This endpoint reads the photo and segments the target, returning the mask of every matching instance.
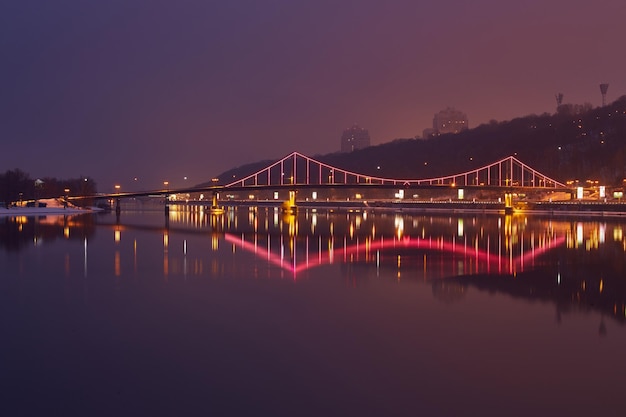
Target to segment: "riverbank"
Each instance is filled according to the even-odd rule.
[[[20,206],[13,206],[8,208],[2,207],[0,209],[0,217],[23,216],[34,216],[57,215],[68,215],[92,213],[102,211],[102,208],[92,207],[84,208],[75,206],[71,204],[64,205],[55,199],[47,199],[39,201],[43,206],[34,207]]]
[[[452,214],[459,213],[504,215],[506,210],[504,202],[493,201],[449,200],[420,201],[416,200],[384,200],[366,201],[362,200],[342,201],[296,201],[299,210],[361,211],[379,211],[417,213]],[[586,201],[543,202],[516,202],[512,213],[532,216],[563,217],[605,217],[626,218],[626,203],[616,201],[610,202]],[[61,206],[49,207],[41,208],[14,207],[10,209],[0,209],[0,216],[17,215],[76,214],[103,211],[97,208],[85,209],[74,207],[65,208]],[[281,208],[283,202],[279,200],[227,200],[218,202],[221,207],[256,207]],[[122,211],[151,210],[163,210],[163,201],[148,206],[142,205],[138,206],[122,202]],[[211,201],[179,201],[168,203],[173,207],[202,207],[206,210],[210,208]]]
[[[448,201],[297,201],[298,209],[354,210],[384,210],[397,212],[418,213],[470,213],[505,214],[505,206],[504,202],[474,201]],[[529,215],[555,216],[562,217],[626,217],[626,202],[569,201],[565,202],[519,202],[514,205],[513,213]],[[220,203],[227,207],[236,206],[280,207],[283,202],[276,200],[255,201],[251,200],[243,200],[239,201],[225,201]],[[188,202],[187,205],[205,205],[198,202]]]
[[[0,208],[0,217],[23,216],[33,216],[56,215],[65,215],[84,214],[102,211],[101,209],[69,208],[56,207],[48,208],[31,208],[13,207],[8,209]]]

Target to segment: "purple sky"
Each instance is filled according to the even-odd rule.
[[[0,9],[0,170],[19,168],[35,176],[54,176],[65,178],[87,175],[98,181],[100,191],[110,191],[116,182],[125,190],[157,188],[166,179],[174,186],[183,186],[186,175],[190,185],[207,180],[226,169],[261,159],[276,159],[295,150],[311,155],[339,151],[341,131],[356,122],[369,130],[374,144],[415,136],[431,125],[433,114],[449,105],[467,113],[471,125],[555,111],[555,93],[562,92],[566,102],[601,104],[598,83],[609,82],[608,102],[626,94],[625,9],[623,0],[529,0],[522,2],[495,0],[384,1],[270,0],[195,1],[129,0],[26,0],[1,2]]]

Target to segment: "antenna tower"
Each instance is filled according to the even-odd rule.
[[[602,106],[604,107],[606,104],[606,95],[608,88],[609,84],[607,83],[603,83],[601,84],[600,85],[600,89],[602,97]]]
[[[559,93],[555,95],[556,100],[557,104],[557,111],[560,105],[561,106],[563,101],[563,97],[564,97],[563,93]]]

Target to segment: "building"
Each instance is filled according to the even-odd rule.
[[[422,137],[424,139],[429,139],[435,136],[438,134],[436,130],[432,128],[427,128],[423,130]],[[418,138],[417,136],[416,139]]]
[[[362,149],[366,147],[370,146],[370,137],[369,133],[367,129],[360,128],[356,123],[351,128],[344,130],[341,139],[341,152],[351,152],[358,149]]]
[[[468,129],[468,119],[466,114],[451,107],[448,107],[435,114],[433,120],[433,131],[430,136],[452,133],[457,133]]]

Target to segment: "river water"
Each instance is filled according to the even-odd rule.
[[[433,416],[624,415],[626,408],[621,383],[626,377],[626,245],[624,220],[590,220],[488,215],[416,215],[388,212],[304,212],[287,217],[272,208],[237,208],[221,216],[173,207],[166,217],[162,211],[133,211],[100,215],[0,218],[0,416],[214,415],[271,416]]]

